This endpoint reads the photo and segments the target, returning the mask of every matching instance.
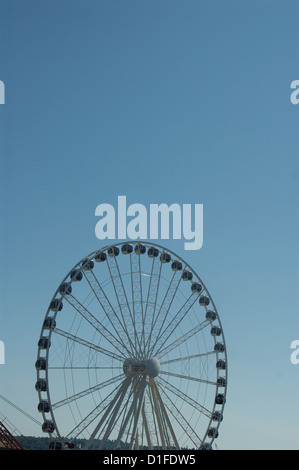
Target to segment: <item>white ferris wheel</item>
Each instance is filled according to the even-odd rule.
[[[50,448],[119,449],[151,450],[156,449],[174,450],[179,449],[211,449],[213,441],[218,435],[226,399],[227,381],[227,355],[222,326],[214,303],[205,285],[192,268],[178,256],[166,248],[145,242],[130,241],[107,246],[88,255],[75,265],[60,284],[51,300],[42,325],[36,363],[37,379],[35,387],[39,397],[38,409],[43,416],[42,430],[50,435]]]

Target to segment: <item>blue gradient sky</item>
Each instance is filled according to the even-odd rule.
[[[220,313],[228,349],[229,367],[228,398],[217,444],[220,449],[259,448],[299,448],[298,409],[299,367],[290,363],[290,343],[299,337],[298,302],[298,181],[298,106],[290,103],[291,81],[299,79],[298,52],[298,25],[299,5],[297,1],[179,0],[122,1],[62,0],[1,0],[1,46],[0,79],[5,82],[6,102],[1,107],[1,297],[0,338],[6,345],[6,364],[0,366],[0,392],[38,419],[34,366],[40,329],[50,300],[60,282],[75,263],[102,245],[95,235],[95,206],[105,202],[116,205],[118,195],[126,195],[128,203],[204,204],[204,244],[198,252],[184,251],[183,240],[161,242],[189,262],[208,287]],[[36,425],[0,402],[0,409],[25,434],[42,434]]]

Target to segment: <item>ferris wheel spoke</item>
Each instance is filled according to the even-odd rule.
[[[149,333],[146,328],[147,324],[147,320],[148,314],[150,311],[149,305],[153,305],[154,303],[155,302],[151,302],[151,297],[153,292],[157,294],[157,289],[155,289],[155,281],[157,278],[157,276],[155,276],[155,272],[157,271],[157,263],[155,263],[156,259],[155,257],[152,258],[151,269],[149,276],[149,283],[147,291],[147,295],[145,305],[144,320],[143,341],[143,349],[145,352],[146,336]],[[159,269],[161,267],[159,266],[158,266]],[[152,287],[152,283],[153,285],[153,290]]]
[[[160,365],[165,365],[177,362],[181,362],[187,360],[198,358],[205,357],[209,355],[216,355],[217,353],[217,351],[213,350],[212,351],[208,351],[204,353],[201,353],[193,355],[183,357],[179,357],[165,361],[159,361]]]
[[[156,340],[155,344],[156,350],[155,354],[157,355],[161,348],[168,340],[172,336],[176,329],[182,321],[186,316],[195,303],[197,299],[196,295],[192,293],[175,315],[162,332],[160,330],[160,333]]]
[[[114,377],[94,386],[77,393],[60,401],[53,404],[52,405],[52,409],[54,410],[65,405],[84,397],[101,389],[118,382],[122,379],[123,379],[123,374],[120,375],[116,377]]]
[[[89,439],[86,443],[84,448],[86,449],[90,448],[91,445],[96,436],[102,428],[106,430],[101,440],[99,449],[103,449],[110,434],[113,426],[121,404],[124,398],[131,383],[131,377],[129,376],[124,379],[122,383],[114,395],[111,399],[107,407],[100,420],[92,432]],[[106,427],[104,427],[104,423],[107,421]]]
[[[152,258],[151,270],[148,288],[145,308],[144,321],[144,327],[143,350],[145,351],[151,335],[155,309],[156,307],[159,290],[160,281],[162,265],[158,262],[156,257]]]
[[[115,310],[112,306],[103,288],[99,282],[93,271],[85,271],[84,274],[96,298],[101,306],[104,313],[114,331],[119,338],[121,344],[131,344],[131,339],[128,333],[124,322],[121,321]]]
[[[150,380],[150,384],[152,400],[153,404],[153,412],[155,416],[157,425],[158,439],[157,439],[161,444],[162,450],[166,450],[172,448],[172,447],[179,448],[178,444],[168,417],[163,403],[154,380]]]
[[[113,399],[119,392],[120,384],[118,384],[113,391],[109,391],[105,398],[102,399],[93,410],[82,419],[80,423],[76,424],[75,428],[71,430],[67,436],[68,437],[72,436],[72,439],[75,439],[79,437],[81,433],[87,429],[91,424],[94,421],[103,413],[107,410],[111,403]],[[110,385],[114,382],[110,381],[112,382],[107,385]],[[123,379],[123,376],[120,378]]]
[[[168,372],[169,371],[160,371],[160,374],[173,377],[179,378],[190,381],[194,381],[211,385],[217,386],[217,384],[215,381],[211,381],[195,377],[188,376],[180,374]]]
[[[166,347],[163,349],[158,350],[155,354],[158,358],[161,358],[179,346],[184,343],[191,338],[200,331],[210,324],[209,320],[205,320],[196,327],[190,330],[179,338],[174,341]]]
[[[168,314],[176,295],[182,278],[177,271],[174,271],[172,278],[169,284],[163,300],[158,313],[155,320],[153,327],[154,329],[158,323],[160,323],[160,327],[158,332],[156,334],[156,339],[153,343],[148,354],[149,358],[150,357],[156,345],[160,338],[161,332],[163,328]]]
[[[152,287],[151,285],[152,291],[152,302],[148,305],[151,305],[151,315],[152,319],[148,337],[145,345],[144,350],[147,350],[150,344],[151,344],[151,340],[153,331],[153,327],[155,319],[156,314],[157,304],[160,286],[162,267],[162,263],[160,263],[158,271],[156,274],[155,279],[155,283]]]
[[[141,255],[134,252],[130,256],[131,279],[132,295],[132,304],[134,324],[135,342],[135,346],[139,348],[139,357],[141,357],[141,345],[144,340],[144,321],[143,298],[142,276],[141,269]]]
[[[180,427],[183,431],[189,438],[197,450],[202,443],[202,441],[182,412],[178,408],[165,391],[162,387],[161,392],[164,398],[164,402],[166,407],[169,411],[169,412]]]
[[[120,430],[123,425],[127,415],[128,410],[130,406],[131,399],[133,395],[132,389],[130,394],[125,398],[123,407],[119,413],[119,418],[115,424],[114,429],[118,434]],[[128,437],[129,433],[129,432],[131,424],[132,419],[131,418],[130,424],[127,428],[126,433]],[[117,450],[119,448],[119,444],[117,447],[114,442],[114,445],[113,450]],[[123,439],[124,443],[125,441],[125,436]]]
[[[140,385],[143,378],[135,374],[131,374],[131,387],[129,392],[127,396],[123,401],[123,405],[119,413],[119,418],[117,421],[117,426],[115,425],[118,429],[118,439],[114,445],[114,450],[118,449],[121,441],[120,433],[124,437],[121,439],[125,442],[129,442],[131,438],[129,438],[131,427],[133,426],[134,414],[136,414],[136,408],[137,398],[135,401],[135,409],[134,413],[130,412],[132,406],[132,402],[136,397],[140,390]],[[124,440],[127,438],[127,441]]]
[[[150,439],[151,444],[156,442],[156,446],[159,447],[160,445],[158,426],[156,416],[154,410],[153,396],[152,395],[151,387],[148,387],[147,392],[148,398],[149,404],[150,402],[151,416],[152,423],[150,434],[151,438]]]
[[[103,449],[112,429],[115,429],[120,422],[117,438],[114,444],[114,449],[118,449],[122,438],[125,434],[129,435],[131,427],[133,424],[134,416],[138,411],[138,418],[135,425],[137,426],[140,414],[139,405],[137,410],[138,400],[141,407],[142,405],[146,384],[146,377],[135,377],[131,374],[131,385],[130,390],[126,397],[124,393],[119,401],[118,405],[114,407],[113,413],[109,418],[109,423],[106,427],[106,432],[103,438],[99,450]],[[129,387],[127,389],[128,392]],[[134,441],[133,436],[132,439]],[[132,445],[131,441],[130,445]]]
[[[132,450],[135,442],[137,427],[141,413],[145,392],[148,383],[145,375],[139,382],[134,393],[134,398],[130,407],[127,413],[124,421],[119,431],[118,437],[115,444],[115,446],[117,449],[122,438],[126,428],[131,419],[134,419],[133,429],[131,435],[131,440],[129,444],[129,449]]]
[[[104,354],[104,355],[123,362],[124,358],[124,356],[108,350],[92,343],[85,340],[81,338],[63,330],[56,328],[53,331],[53,333],[57,334],[64,337],[69,340],[75,343],[77,343],[102,354]],[[119,354],[123,354],[121,350]]]
[[[107,259],[107,264],[119,308],[122,318],[125,331],[130,345],[133,353],[139,357],[139,352],[134,344],[131,339],[132,335],[138,343],[138,338],[136,334],[135,326],[128,300],[124,286],[119,267],[115,255],[108,260],[109,256]],[[131,330],[128,329],[130,325]]]
[[[123,368],[122,367],[104,366],[48,366],[48,370],[111,370],[115,369],[119,370]]]
[[[116,346],[116,343],[121,346],[121,351],[126,350],[127,354],[130,354],[130,352],[127,348],[125,343],[122,342],[111,333],[95,316],[90,313],[88,309],[84,306],[72,295],[68,295],[66,298],[70,304],[96,331],[114,347],[119,350],[119,346],[117,347]]]
[[[168,286],[162,302],[158,311],[156,315],[153,316],[152,326],[152,330],[154,330],[155,326],[160,315],[162,315],[163,311],[164,311],[165,314],[164,306],[166,305],[166,310],[169,303],[167,301],[169,297],[169,293],[171,293],[171,287],[176,273],[174,272],[171,280]],[[150,345],[149,343],[149,347],[150,349]],[[168,311],[167,309],[166,312]]]
[[[144,356],[145,349],[146,323],[146,319],[148,308],[148,303],[144,304],[145,288],[142,281],[142,276],[148,276],[147,274],[142,272],[141,263],[141,255],[136,253],[130,254],[131,266],[132,290],[132,297],[134,313],[135,323],[138,330],[137,334],[141,341],[138,341],[140,354],[140,358]],[[150,274],[149,286],[152,282],[152,276]],[[153,259],[152,268],[152,272],[154,265],[154,261]],[[148,291],[147,298],[149,297],[149,289]]]
[[[165,390],[166,389],[174,394],[182,400],[183,400],[192,407],[196,410],[203,414],[210,419],[212,415],[212,412],[185,393],[161,377],[159,377],[159,386],[161,382],[161,390]]]
[[[159,417],[161,427],[164,434],[164,438],[163,439],[164,443],[167,442],[168,448],[172,448],[171,439],[175,449],[180,449],[180,446],[169,417],[165,406],[160,394],[159,389],[155,380],[151,379],[150,382],[152,389],[154,393],[156,404],[158,415],[160,412],[160,419]]]
[[[160,442],[163,450],[167,449],[166,448],[166,443],[164,435],[164,431],[162,421],[159,410],[157,401],[153,387],[150,384],[151,398],[152,406],[154,418],[155,418],[156,430],[156,437],[158,446]]]
[[[147,445],[148,450],[152,450],[153,448],[152,441],[149,428],[147,416],[146,415],[144,403],[143,402],[142,411],[142,418],[143,426],[145,434]]]
[[[85,428],[98,418],[101,417],[101,420],[94,429],[90,437],[88,442],[86,444],[85,448],[89,448],[94,447],[93,441],[98,433],[104,432],[111,418],[113,410],[118,400],[121,404],[120,396],[123,398],[127,392],[128,388],[130,385],[130,380],[126,381],[126,378],[122,383],[117,385],[117,387],[104,398],[90,414],[85,421],[84,428]],[[76,434],[80,435],[80,432]],[[103,447],[106,445],[103,443]]]

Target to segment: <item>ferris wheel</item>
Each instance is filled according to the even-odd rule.
[[[227,357],[225,341],[220,319],[213,301],[205,285],[192,268],[173,252],[159,245],[136,241],[131,241],[107,246],[88,255],[75,265],[60,284],[51,300],[42,325],[36,362],[37,380],[35,386],[39,398],[38,409],[43,417],[42,430],[50,435],[50,448],[115,449],[151,450],[156,449],[211,449],[213,441],[217,438],[226,400],[227,380]]]

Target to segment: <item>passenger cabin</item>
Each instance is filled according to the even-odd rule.
[[[219,411],[215,411],[212,416],[212,420],[214,421],[221,422],[223,420],[223,416]]]
[[[48,337],[41,337],[38,342],[38,347],[41,349],[47,349],[51,345],[50,341]]]
[[[210,301],[209,297],[205,296],[201,296],[199,300],[199,304],[202,306],[208,306],[210,302]]]
[[[148,255],[151,259],[152,258],[158,257],[159,253],[159,250],[155,247],[150,247],[148,250]]]
[[[35,361],[35,366],[37,370],[46,370],[46,359],[44,358],[38,358],[36,362]]]
[[[162,253],[160,256],[160,259],[161,263],[169,263],[171,261],[171,257],[169,253],[164,253],[166,252]]]
[[[51,411],[50,410],[49,403],[47,401],[43,400],[44,401],[39,402],[38,406],[38,410],[39,412],[43,412],[47,413]]]
[[[213,326],[211,329],[211,335],[214,336],[220,336],[221,334],[221,328],[217,326]]]
[[[111,257],[115,257],[119,255],[119,248],[117,246],[113,246],[108,248],[108,255]]]
[[[40,379],[36,382],[35,387],[36,391],[42,392],[47,391],[47,384],[45,379]]]
[[[217,438],[219,434],[217,429],[215,428],[211,428],[213,427],[209,428],[207,433],[208,437],[213,438]]]
[[[200,450],[212,450],[212,447],[210,443],[202,443],[200,447]]]
[[[54,329],[56,326],[56,322],[54,318],[52,317],[48,317],[44,320],[43,324],[43,328],[46,329]]]
[[[90,258],[86,258],[82,261],[81,265],[84,270],[89,271],[93,269],[94,265],[94,264],[93,260],[89,259]]]
[[[83,275],[81,271],[77,269],[73,269],[70,274],[71,280],[77,282],[77,281],[81,281],[83,277]]]
[[[225,387],[226,385],[226,379],[223,377],[219,377],[217,380],[217,385],[221,387]]]
[[[217,394],[216,398],[215,399],[215,403],[221,405],[223,405],[225,402],[225,398],[223,394]]]
[[[171,267],[173,271],[181,271],[182,269],[182,263],[179,261],[173,261]]]
[[[43,432],[52,433],[54,432],[54,425],[52,421],[45,421],[42,425],[42,430]]]
[[[72,286],[67,283],[62,283],[59,287],[59,289],[58,290],[61,295],[67,294],[71,294],[72,290]]]
[[[184,270],[182,274],[182,280],[185,281],[192,280],[193,276],[192,272],[185,270]]]
[[[218,343],[220,342],[216,343],[214,347],[214,351],[219,352],[224,352],[225,348],[224,349],[224,344],[222,343]]]
[[[53,299],[50,304],[50,310],[55,311],[61,311],[63,307],[63,303],[62,303],[61,299]]]
[[[202,290],[202,285],[200,283],[196,282],[192,283],[191,287],[191,291],[195,293],[200,293]]]
[[[101,252],[97,252],[97,254],[95,256],[95,261],[98,262],[102,262],[106,261],[107,257],[105,252],[103,251],[99,251]]]
[[[138,243],[135,247],[135,253],[140,255],[145,253],[146,252],[146,248],[144,244]]]
[[[217,316],[215,312],[210,310],[208,310],[206,314],[206,319],[212,321],[214,321],[215,320]]]
[[[217,361],[216,366],[217,369],[224,370],[226,369],[226,364],[224,360],[221,359]]]
[[[131,244],[124,244],[121,249],[122,253],[125,254],[131,254],[133,252],[133,248]]]

